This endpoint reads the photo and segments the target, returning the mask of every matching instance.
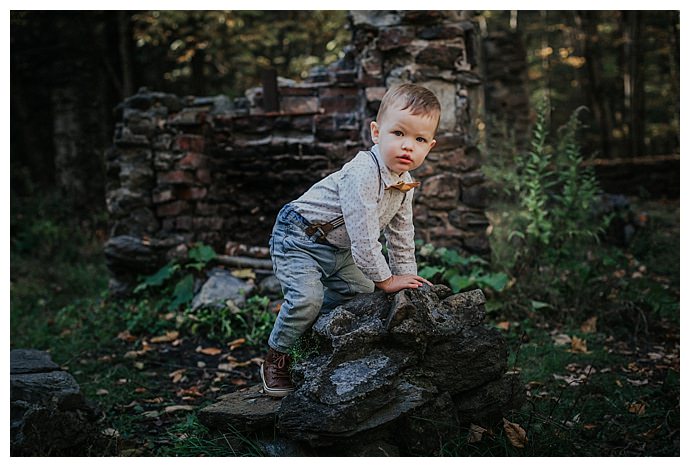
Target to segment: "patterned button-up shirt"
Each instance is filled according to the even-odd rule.
[[[318,182],[292,204],[299,213],[312,223],[323,223],[344,216],[345,225],[331,231],[327,236],[329,242],[338,248],[351,248],[354,262],[368,278],[376,282],[386,280],[393,274],[417,274],[417,267],[415,258],[414,231],[412,212],[413,189],[405,193],[395,189],[386,188],[401,181],[411,182],[412,178],[408,172],[398,175],[390,171],[380,156],[378,145],[374,145],[371,150],[376,158],[376,162],[368,152],[361,151],[341,169]],[[382,230],[387,244],[390,267],[386,262],[379,239]]]

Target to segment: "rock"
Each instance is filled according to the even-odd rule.
[[[258,287],[261,294],[271,297],[278,297],[282,296],[282,291],[280,283],[275,275],[269,275],[260,282]]]
[[[47,353],[37,350],[17,349],[11,351],[10,357],[11,369],[10,379],[11,437],[11,452],[13,456],[73,455],[87,455],[103,440],[96,425],[100,413],[84,397],[75,379],[52,361]]]
[[[508,409],[521,405],[524,395],[517,375],[507,373],[507,346],[499,331],[484,326],[484,296],[480,290],[453,295],[446,286],[425,287],[417,290],[406,290],[390,296],[382,292],[360,295],[329,313],[320,316],[312,327],[310,341],[314,342],[314,354],[292,367],[296,391],[271,406],[266,398],[257,396],[257,386],[252,404],[259,404],[263,429],[269,428],[273,416],[277,420],[276,428],[283,436],[311,447],[321,454],[352,455],[358,452],[382,452],[398,455],[437,455],[441,440],[459,436],[462,427],[494,421]],[[243,414],[249,409],[240,396],[231,395],[222,401],[205,409],[207,416],[199,418],[205,423],[215,420],[233,421],[234,426],[248,427],[256,422]]]
[[[266,429],[272,429],[275,423],[276,415],[283,400],[269,397],[262,394],[262,385],[256,385],[243,390],[237,391],[221,397],[218,402],[199,411],[198,416],[200,422],[208,426],[223,429],[229,425],[240,432],[259,431]]]
[[[142,274],[153,274],[165,264],[167,253],[185,241],[181,235],[175,235],[164,238],[152,238],[129,235],[119,235],[110,238],[103,247],[107,265],[113,276],[109,284],[110,291],[115,295],[127,295],[134,287]]]
[[[11,351],[10,366],[11,374],[41,373],[45,372],[56,371],[60,369],[58,365],[52,361],[48,353],[32,349],[17,349]]]
[[[245,297],[249,295],[254,289],[254,285],[246,282],[233,276],[231,273],[224,269],[216,268],[209,272],[209,278],[204,284],[199,292],[194,298],[192,302],[192,309],[194,311],[202,307],[211,307],[224,306],[228,300],[232,300],[235,305],[239,306],[245,302]]]

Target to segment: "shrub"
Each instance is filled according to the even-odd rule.
[[[598,214],[595,208],[602,193],[592,169],[583,167],[584,160],[576,136],[581,123],[578,118],[581,108],[572,113],[567,123],[561,128],[555,142],[550,138],[547,126],[547,103],[543,102],[537,109],[537,115],[529,150],[522,152],[514,152],[506,164],[506,158],[488,157],[501,162],[487,164],[486,173],[495,184],[502,187],[508,203],[499,207],[503,212],[502,217],[496,219],[491,238],[496,268],[508,270],[516,280],[518,292],[529,296],[529,301],[523,296],[523,302],[530,303],[529,309],[546,308],[546,303],[556,307],[564,300],[570,304],[578,302],[576,296],[597,273],[588,260],[588,256],[606,227],[609,219]]]

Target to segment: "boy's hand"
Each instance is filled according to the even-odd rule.
[[[409,274],[404,275],[394,275],[383,281],[379,282],[375,282],[375,286],[387,293],[392,293],[409,288],[414,289],[420,287],[424,284],[427,284],[433,286],[429,281],[417,275]]]

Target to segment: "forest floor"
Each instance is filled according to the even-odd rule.
[[[97,403],[103,414],[102,428],[106,441],[76,454],[131,456],[233,456],[262,454],[259,441],[234,432],[209,432],[195,417],[199,409],[214,402],[219,396],[260,382],[259,367],[266,346],[234,334],[231,339],[208,339],[175,327],[173,314],[160,316],[160,327],[136,328],[137,304],[114,300],[107,295],[107,273],[100,250],[103,238],[96,225],[64,227],[57,221],[30,222],[13,210],[11,273],[11,348],[35,348],[49,351],[53,359],[76,378],[87,398]],[[642,246],[628,253],[636,260],[626,262],[610,280],[613,289],[622,277],[634,277],[642,272],[648,280],[640,295],[658,294],[657,306],[641,306],[633,299],[608,312],[593,311],[583,323],[552,319],[547,315],[488,314],[487,324],[499,328],[510,344],[509,368],[520,372],[527,394],[526,405],[505,415],[505,419],[525,429],[525,446],[516,445],[500,426],[475,428],[454,440],[446,440],[440,453],[451,456],[679,456],[680,426],[680,201],[646,201],[637,205],[652,218]]]

